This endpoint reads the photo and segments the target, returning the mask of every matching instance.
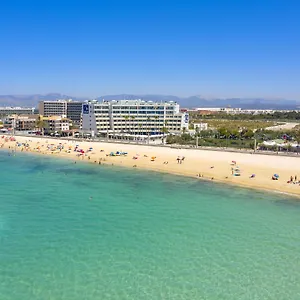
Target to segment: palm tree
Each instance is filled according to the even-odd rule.
[[[42,131],[42,136],[44,136],[44,132],[45,128],[49,127],[47,125],[47,124],[44,120],[42,115],[39,115],[37,120],[36,123],[36,127]]]
[[[158,127],[157,125],[157,121],[159,117],[157,116],[154,117],[155,121],[155,125],[157,132],[158,130],[157,126]]]
[[[149,116],[147,116],[147,131],[148,139],[148,143],[149,145],[150,134],[149,121],[150,123],[151,117]]]
[[[300,142],[300,127],[297,131],[296,129],[295,136],[296,137],[294,137],[297,143],[297,155],[298,153]]]
[[[133,127],[134,129],[134,124],[133,123],[135,119],[135,116],[131,116],[132,129]]]
[[[125,122],[125,132],[127,132],[127,121],[129,120],[129,116],[124,116]]]
[[[168,134],[169,132],[168,128],[164,126],[162,129],[163,135],[163,144],[165,141],[165,134]]]

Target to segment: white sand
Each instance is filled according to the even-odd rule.
[[[300,178],[300,157],[288,157],[228,152],[186,149],[175,149],[164,147],[146,146],[126,144],[69,141],[63,140],[32,137],[32,138],[18,136],[16,139],[19,143],[29,142],[30,148],[26,150],[43,154],[61,156],[71,158],[78,161],[84,161],[98,164],[101,159],[101,164],[120,165],[133,168],[131,167],[135,166],[140,169],[146,169],[195,177],[200,173],[203,177],[200,178],[254,188],[287,193],[300,196],[300,185],[287,183],[291,176],[296,176]],[[57,145],[61,142],[64,146],[64,150],[58,153],[52,153],[47,150],[47,144],[53,144]],[[93,147],[93,151],[81,157],[76,156],[77,153],[73,151],[76,144],[79,144],[80,148],[86,151],[89,147]],[[232,176],[231,165],[232,160],[236,161],[241,171],[241,176]],[[16,142],[5,142],[4,139],[0,139],[0,145],[2,142],[4,149],[9,147],[21,152],[21,147],[15,147]],[[115,152],[120,151],[128,152],[127,157],[121,156],[111,157],[107,155],[111,152]],[[182,164],[178,164],[176,158],[183,155],[186,158]],[[281,177],[276,181],[271,179],[272,175],[276,173]],[[69,153],[65,152],[71,145],[73,150]],[[249,178],[251,174],[255,174],[255,178]],[[156,157],[154,161],[151,161],[151,157]],[[137,155],[138,159],[132,159]],[[163,163],[168,161],[168,165]],[[26,151],[25,147],[22,151]]]

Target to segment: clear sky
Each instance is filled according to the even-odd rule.
[[[57,0],[2,0],[0,4],[0,94],[23,94],[57,92],[75,96],[84,96],[93,97],[108,94],[128,93],[133,94],[170,94],[182,96],[196,95],[226,97],[270,97],[300,99],[300,0],[241,0],[169,1],[143,0],[137,1],[125,0],[121,1]]]

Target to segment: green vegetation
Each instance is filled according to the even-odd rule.
[[[43,136],[44,134],[45,129],[47,129],[47,123],[44,121],[42,116],[40,114],[36,122],[36,127],[40,130],[41,130]]]
[[[277,125],[276,122],[272,121],[263,121],[243,120],[232,120],[220,119],[217,119],[213,120],[205,120],[205,123],[208,123],[209,128],[215,129],[226,128],[229,130],[241,130],[245,128],[252,130],[261,129],[272,126]]]
[[[207,115],[200,115],[199,112],[190,112],[189,114],[191,119],[197,119],[201,120],[206,119],[217,119],[238,120],[278,120],[296,121],[300,121],[300,112],[294,111],[290,111],[292,112],[275,112],[271,114],[258,114],[254,115],[246,114],[235,114],[219,113]]]
[[[196,140],[198,136],[198,146],[217,147],[224,147],[244,149],[254,149],[255,143],[258,145],[264,141],[271,140],[282,139],[284,135],[286,139],[297,141],[300,145],[300,127],[294,130],[284,131],[274,131],[263,129],[258,129],[254,132],[252,129],[244,128],[239,131],[233,126],[232,128],[223,126],[218,129],[213,129],[205,130],[198,132],[194,135],[187,134],[185,133],[179,136],[167,136],[167,144],[190,145],[196,145]]]

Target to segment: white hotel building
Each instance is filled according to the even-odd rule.
[[[185,112],[180,112],[179,104],[171,101],[169,102],[157,102],[138,100],[117,100],[97,102],[96,99],[83,104],[82,117],[82,130],[90,132],[96,135],[116,135],[116,136],[124,134],[137,135],[148,135],[150,136],[162,134],[167,131],[171,133],[181,133],[184,129],[188,130],[189,120],[189,115]]]

